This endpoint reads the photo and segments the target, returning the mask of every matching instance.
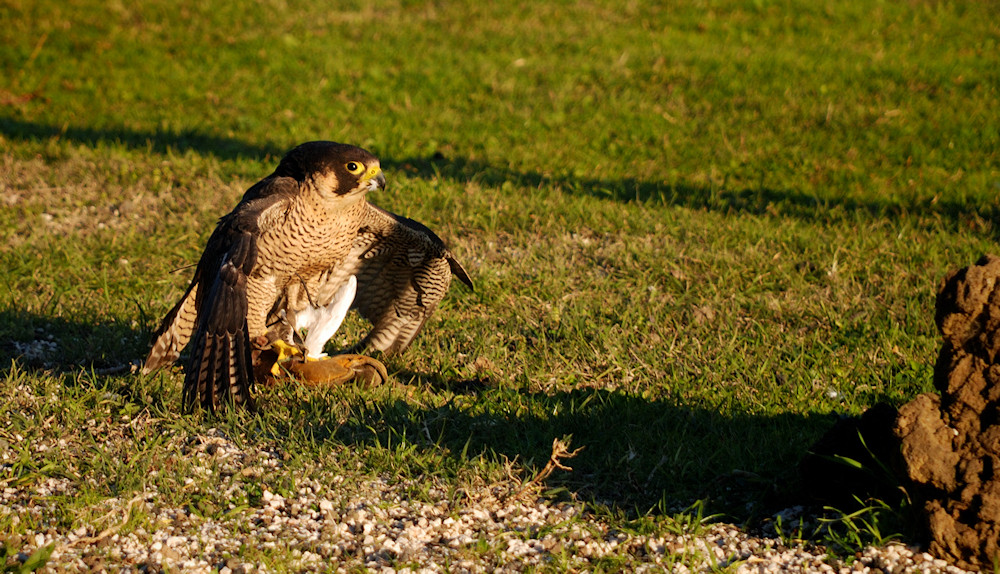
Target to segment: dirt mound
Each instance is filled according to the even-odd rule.
[[[945,340],[935,367],[934,384],[939,393],[922,394],[900,408],[894,431],[901,444],[901,452],[911,492],[923,503],[929,531],[931,553],[966,569],[992,569],[996,560],[1000,560],[1000,362],[1000,257],[984,256],[974,266],[951,272],[944,280],[938,292],[936,322]]]
[[[935,318],[944,340],[934,371],[934,384],[938,392],[922,394],[897,410],[886,404],[875,405],[860,417],[843,418],[812,447],[799,466],[806,498],[843,508],[850,507],[851,501],[874,497],[894,504],[902,486],[922,513],[930,553],[964,569],[992,571],[1000,560],[1000,369],[1000,257],[985,256],[972,266],[949,273],[939,287]],[[851,467],[840,462],[844,457],[858,462]]]

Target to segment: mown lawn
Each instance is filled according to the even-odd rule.
[[[0,5],[0,401],[0,485],[26,487],[53,475],[78,479],[81,497],[61,502],[50,527],[67,530],[88,523],[96,501],[142,491],[155,482],[179,507],[198,505],[213,485],[171,491],[189,476],[157,433],[201,433],[212,427],[288,454],[287,473],[253,479],[281,483],[320,459],[329,475],[435,478],[460,490],[483,482],[530,479],[545,466],[554,437],[584,449],[545,482],[551,496],[577,497],[614,520],[673,513],[699,499],[729,520],[749,523],[767,516],[796,486],[795,464],[838,414],[857,414],[880,400],[899,404],[928,389],[939,340],[933,322],[934,291],[943,275],[997,249],[1000,184],[1000,30],[996,2],[702,2],[398,2],[337,3],[116,2],[7,0]],[[390,185],[372,201],[425,223],[446,240],[477,282],[474,294],[457,284],[407,355],[387,361],[396,386],[315,391],[294,387],[261,389],[261,415],[179,416],[181,369],[146,377],[118,368],[145,356],[151,330],[179,296],[216,220],[293,145],[318,138],[363,145],[381,157]],[[159,425],[112,447],[100,438],[100,424],[143,415]],[[0,514],[0,533],[12,536],[35,526]],[[78,447],[35,452],[31,442],[62,439]],[[347,345],[361,332],[356,320],[337,340]],[[208,512],[223,512],[228,501],[212,500]]]

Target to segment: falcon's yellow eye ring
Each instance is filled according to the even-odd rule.
[[[365,166],[359,162],[351,161],[346,164],[345,167],[348,172],[354,175],[359,175],[365,170]]]

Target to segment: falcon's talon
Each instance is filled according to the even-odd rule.
[[[270,372],[275,377],[280,376],[281,370],[281,363],[291,359],[299,355],[302,355],[302,351],[297,347],[279,339],[271,343],[271,348],[277,351],[277,357],[274,363],[271,367]]]
[[[274,341],[271,346],[278,351],[278,362],[280,362],[298,355],[302,354],[301,349],[282,340],[280,339]]]

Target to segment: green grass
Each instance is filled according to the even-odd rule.
[[[687,2],[666,6],[601,1],[586,3],[375,2],[337,8],[306,2],[142,4],[13,0],[0,4],[0,282],[1,436],[7,455],[0,482],[26,487],[52,475],[79,482],[83,502],[63,501],[39,525],[65,530],[86,522],[95,503],[160,484],[165,503],[223,511],[227,501],[174,488],[191,469],[167,463],[171,440],[219,425],[250,445],[269,444],[291,456],[288,466],[321,473],[440,479],[458,497],[466,485],[534,476],[547,462],[553,438],[569,436],[583,450],[545,484],[609,510],[611,522],[677,513],[697,499],[736,522],[760,518],[770,496],[795,482],[794,466],[809,445],[833,423],[829,413],[859,413],[879,400],[899,404],[928,389],[939,340],[933,324],[934,292],[943,274],[995,249],[1000,213],[1000,37],[995,2]],[[100,374],[145,355],[150,331],[181,293],[215,221],[293,145],[317,138],[364,145],[381,157],[390,185],[373,202],[425,223],[445,238],[476,281],[475,294],[456,286],[410,352],[388,364],[401,388],[336,390],[264,389],[260,417],[178,417],[180,374]],[[100,419],[117,429],[125,415],[151,425],[109,445],[94,438]],[[23,443],[61,438],[76,446],[39,456]],[[24,530],[0,517],[0,533]]]

